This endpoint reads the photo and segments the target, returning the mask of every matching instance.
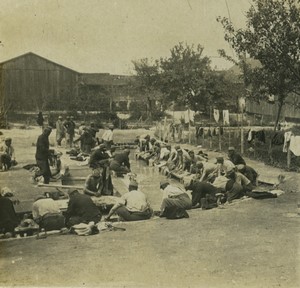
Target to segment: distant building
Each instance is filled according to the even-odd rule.
[[[3,105],[9,106],[11,111],[66,110],[120,111],[129,110],[132,102],[143,101],[141,97],[132,87],[134,76],[111,75],[107,73],[80,73],[69,68],[30,52],[4,62],[0,63],[0,97]]]

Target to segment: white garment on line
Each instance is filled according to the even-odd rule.
[[[284,136],[284,140],[283,151],[284,152],[286,153],[288,150],[288,144],[290,141],[292,134],[292,133],[290,130],[289,132],[285,132]]]
[[[291,136],[290,139],[290,146],[289,148],[295,156],[300,156],[300,136]]]

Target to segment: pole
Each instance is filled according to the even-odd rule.
[[[241,154],[245,153],[244,152],[244,140],[243,125],[243,112],[240,114],[242,115],[241,124]]]
[[[188,127],[188,134],[189,144],[191,144],[191,139],[190,124],[190,110],[188,107],[188,122],[189,120]]]
[[[163,140],[165,143],[166,137],[166,126],[167,118],[165,115],[164,122],[164,129]]]
[[[290,169],[291,159],[291,151],[288,143],[287,154],[287,168]]]
[[[219,151],[223,150],[222,149],[221,140],[221,127],[219,127]]]

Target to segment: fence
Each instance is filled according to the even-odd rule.
[[[295,156],[292,152],[283,152],[283,144],[277,145],[271,144],[273,138],[276,132],[274,132],[272,127],[257,127],[253,130],[264,130],[265,140],[254,138],[252,141],[248,141],[248,132],[251,127],[202,127],[204,133],[199,133],[199,127],[190,127],[186,126],[181,137],[178,133],[177,128],[172,132],[169,125],[158,123],[156,126],[155,136],[167,142],[188,143],[213,151],[221,151],[226,152],[231,145],[238,151],[248,158],[264,162],[266,164],[281,168],[300,172],[300,157]]]

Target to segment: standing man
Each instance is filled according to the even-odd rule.
[[[61,146],[61,142],[65,135],[64,128],[64,124],[62,120],[62,116],[59,116],[57,121],[56,124],[56,137],[57,145],[60,146]]]
[[[241,155],[236,152],[234,147],[229,147],[228,150],[228,157],[231,162],[235,165],[246,165],[246,163],[244,159],[243,159]]]
[[[37,116],[37,123],[43,130],[44,118],[42,112],[40,111]]]
[[[52,130],[50,127],[46,127],[42,133],[38,138],[36,146],[36,152],[35,156],[37,164],[38,168],[39,167],[40,171],[35,177],[41,176],[41,174],[44,178],[44,182],[45,184],[49,184],[51,176],[51,173],[49,163],[49,158],[50,154],[49,149],[49,135],[51,134]]]
[[[72,116],[68,116],[66,122],[65,120],[64,127],[66,132],[66,136],[67,146],[69,146],[71,149],[73,145],[73,141],[75,133],[75,126],[76,126],[74,121],[74,117]]]
[[[102,136],[102,139],[108,151],[109,149],[110,151],[111,146],[113,143],[113,133],[114,127],[113,125],[109,125],[108,129],[106,130]]]

